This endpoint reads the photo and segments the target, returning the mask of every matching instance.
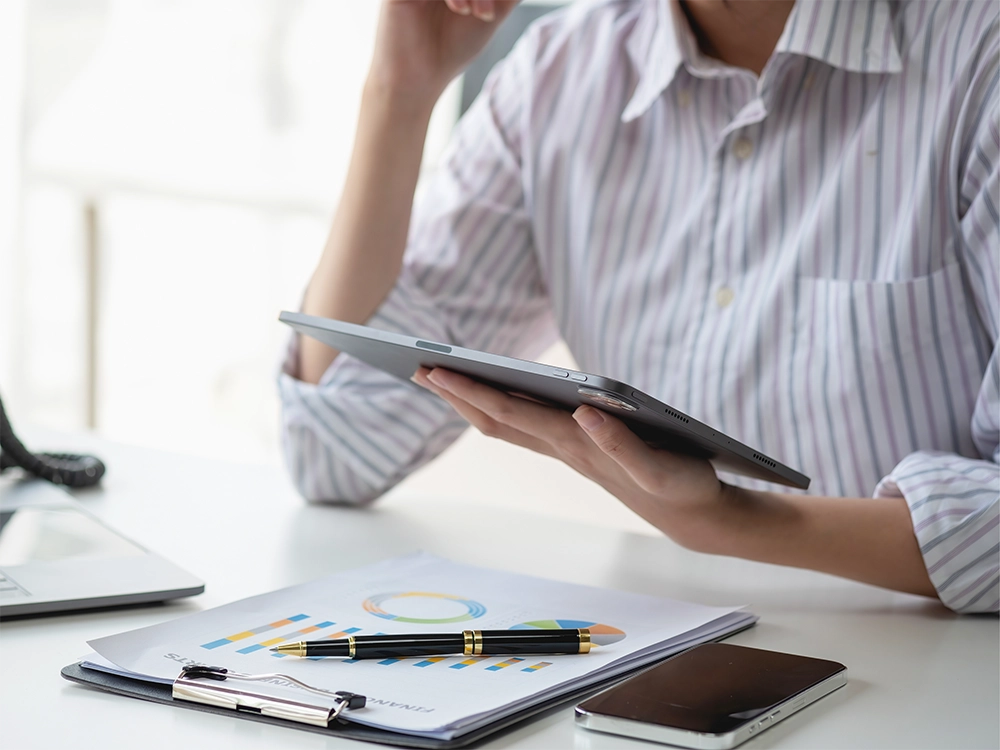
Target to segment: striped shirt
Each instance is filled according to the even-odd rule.
[[[575,4],[541,19],[493,72],[478,100],[458,125],[438,171],[417,197],[402,276],[369,325],[522,358],[534,358],[561,335],[582,369],[623,380],[813,477],[810,492],[830,496],[905,496],[928,571],[944,604],[959,612],[997,611],[1000,604],[1000,367],[997,342],[1000,307],[998,6],[995,2],[798,2],[761,76],[703,56],[679,7],[667,0],[612,0]],[[308,498],[364,503],[380,494],[453,442],[467,425],[442,400],[342,355],[315,386],[297,380],[294,340],[280,378],[286,458],[299,491]],[[737,485],[766,488],[759,482],[726,476]]]

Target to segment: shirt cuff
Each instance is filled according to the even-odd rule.
[[[930,578],[942,602],[955,612],[997,612],[1000,607],[1000,466],[992,461],[967,458],[943,452],[921,451],[907,456],[876,486],[875,497],[904,497],[910,510],[915,534]]]

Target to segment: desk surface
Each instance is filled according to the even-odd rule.
[[[14,750],[62,747],[76,750],[138,747],[148,750],[187,748],[325,748],[369,745],[126,699],[71,685],[58,676],[60,668],[86,654],[89,639],[155,623],[254,594],[421,549],[459,561],[564,580],[720,605],[749,603],[761,619],[756,627],[730,638],[730,642],[833,659],[849,666],[849,685],[746,744],[745,748],[995,748],[1000,746],[1000,625],[996,617],[956,616],[931,601],[804,571],[690,553],[664,538],[512,510],[504,513],[478,504],[395,492],[383,504],[362,510],[307,505],[299,499],[279,469],[228,464],[85,439],[76,449],[97,451],[110,466],[103,489],[77,493],[78,498],[109,523],[207,581],[204,595],[172,604],[135,609],[10,621],[0,624],[0,746]],[[569,705],[553,710],[486,743],[485,747],[639,750],[652,745],[575,728]],[[217,544],[201,544],[199,531],[217,537],[220,528],[244,552],[220,553]]]

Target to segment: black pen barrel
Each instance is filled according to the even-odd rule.
[[[464,634],[413,634],[402,636],[383,635],[379,636],[355,636],[356,658],[415,657],[454,654],[462,654],[464,646]]]
[[[304,653],[299,655],[310,657],[347,657],[351,656],[351,651],[349,643],[347,639],[337,639],[339,640],[308,642],[303,644],[305,649]]]
[[[554,629],[526,629],[522,630],[467,630],[460,633],[435,634],[379,635],[364,635],[326,641],[314,641],[279,647],[275,649],[309,657],[345,657],[361,659],[419,657],[439,655],[456,655],[576,654],[589,652],[591,645],[589,629],[558,630]]]
[[[591,645],[589,631],[576,629],[526,629],[522,630],[491,630],[481,631],[482,646],[481,653],[485,655],[554,654],[576,654],[589,652]]]
[[[306,656],[339,656],[363,659],[398,657],[412,657],[462,653],[465,640],[462,633],[456,634],[414,634],[402,636],[385,635],[357,636],[347,639],[339,639],[326,642],[321,641],[309,642],[306,646]]]

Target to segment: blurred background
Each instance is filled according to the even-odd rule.
[[[273,323],[277,310],[294,305],[320,249],[349,156],[358,98],[373,37],[379,4],[232,0],[4,0],[0,49],[20,50],[4,101],[3,126],[16,174],[0,212],[12,216],[1,265],[5,278],[0,384],[11,418],[56,428],[94,428],[112,439],[223,456],[274,459],[276,421],[273,370],[283,331]],[[436,123],[436,138],[445,138],[456,107],[442,105],[444,122]]]
[[[0,0],[0,393],[16,431],[45,437],[28,448],[74,452],[74,436],[86,430],[111,441],[211,458],[277,465],[281,463],[275,378],[288,333],[276,320],[281,309],[295,309],[322,248],[351,154],[361,89],[371,55],[380,3],[370,0]],[[606,492],[555,461],[468,431],[444,457],[407,480],[393,495],[452,497],[657,533]],[[532,21],[560,6],[559,0],[525,0],[499,30],[488,48],[446,92],[435,110],[427,140],[422,180],[432,171],[455,123],[488,72]],[[542,359],[571,368],[569,351],[558,345]]]

